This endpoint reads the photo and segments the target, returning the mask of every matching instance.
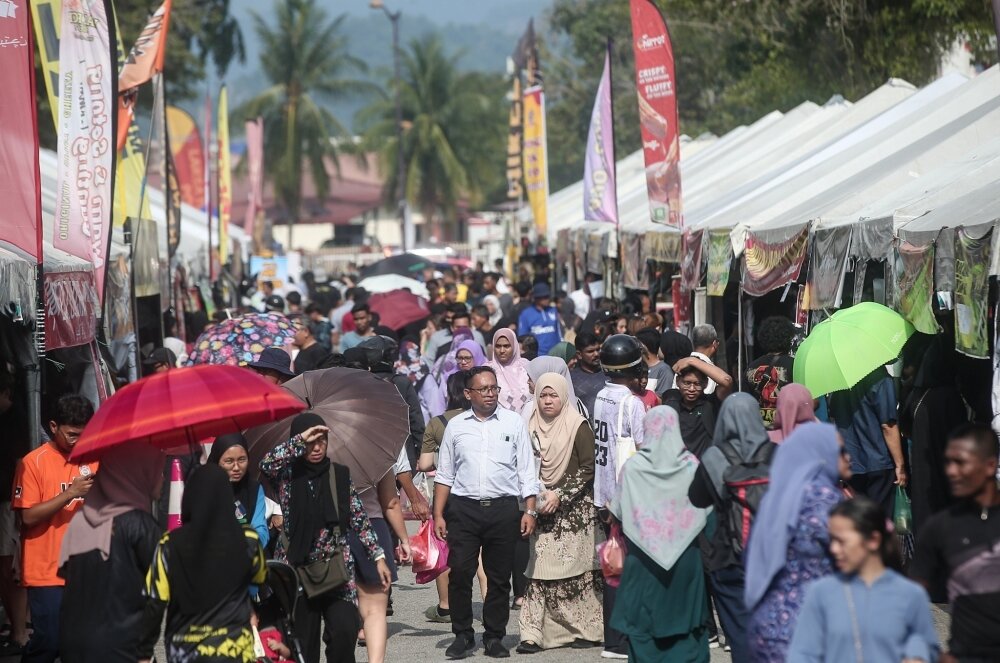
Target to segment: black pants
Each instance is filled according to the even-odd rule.
[[[622,654],[628,654],[629,650],[627,636],[613,628],[610,624],[611,617],[614,609],[617,588],[605,582],[602,602],[603,610],[604,632],[604,650]],[[610,526],[602,521],[602,525],[606,537],[610,537]]]
[[[513,583],[513,594],[515,599],[523,598],[526,592],[528,583],[525,573],[530,557],[530,545],[528,540],[523,538],[519,537],[515,546],[515,551],[513,575],[512,579]]]
[[[449,601],[452,620],[452,629],[455,634],[473,637],[472,586],[478,567],[478,556],[481,548],[484,569],[487,580],[487,592],[483,607],[484,641],[503,639],[509,618],[511,582],[516,544],[520,534],[520,512],[516,497],[495,498],[487,506],[475,500],[452,495],[447,501],[445,513],[449,551]]]
[[[22,661],[34,663],[52,663],[59,657],[59,618],[64,588],[60,586],[50,586],[48,587],[27,587],[27,594],[28,603],[34,628]]]
[[[736,663],[749,660],[749,654],[746,643],[746,626],[749,616],[744,603],[745,574],[742,566],[738,564],[714,571],[709,574],[711,590],[726,639],[726,644],[731,647],[732,659]]]
[[[306,663],[320,663],[320,633],[326,646],[326,662],[331,663],[354,663],[358,631],[360,627],[360,621],[357,609],[351,602],[330,596],[307,599],[304,594],[299,596],[295,609],[295,629],[303,649],[303,653]]]
[[[882,506],[888,519],[893,517],[895,498],[895,469],[888,469],[853,475],[849,482],[856,493],[865,495]]]

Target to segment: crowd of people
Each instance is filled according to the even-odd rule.
[[[351,477],[360,470],[329,461],[329,446],[338,444],[338,425],[309,410],[293,418],[289,435],[252,467],[248,439],[238,432],[217,437],[203,459],[186,459],[180,528],[165,532],[164,453],[144,445],[123,445],[91,463],[74,463],[67,457],[95,410],[85,398],[66,394],[49,405],[45,442],[34,451],[7,449],[0,520],[0,596],[9,625],[0,655],[24,652],[24,661],[149,661],[162,634],[168,661],[289,660],[298,646],[307,662],[353,660],[360,639],[373,662],[385,661],[397,567],[413,559],[404,516],[428,522],[449,548],[448,571],[435,578],[437,599],[424,613],[429,622],[450,623],[455,637],[444,652],[449,659],[463,659],[477,648],[472,603],[475,580],[482,598],[482,648],[488,657],[509,657],[505,639],[513,610],[517,616],[521,656],[561,647],[599,651],[603,659],[708,662],[711,648],[724,648],[736,662],[864,661],[981,663],[1000,660],[1000,520],[997,437],[989,425],[973,422],[942,343],[930,341],[898,378],[880,366],[852,390],[819,395],[792,381],[796,327],[782,317],[765,318],[755,328],[756,359],[741,370],[732,347],[711,325],[697,325],[687,334],[671,329],[644,292],[621,302],[591,296],[592,274],[569,295],[526,277],[510,285],[499,273],[431,269],[423,275],[430,296],[427,319],[401,329],[385,328],[354,281],[304,283],[303,292],[276,293],[269,283],[248,304],[288,316],[296,330],[291,347],[268,347],[247,369],[277,385],[305,372],[335,367],[365,370],[395,385],[409,412],[409,433],[398,461],[377,484],[358,491]],[[291,565],[300,588],[288,630],[266,604],[267,559]],[[181,370],[191,346],[173,341],[147,354],[147,372]],[[931,599],[951,605],[950,640],[942,647],[932,622]],[[912,494],[912,521],[900,532],[895,503]],[[0,409],[9,410],[12,379],[0,372]],[[603,553],[616,547],[626,554],[617,568]]]

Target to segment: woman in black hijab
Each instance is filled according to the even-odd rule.
[[[235,518],[242,525],[252,527],[257,533],[262,546],[266,548],[270,538],[268,525],[266,519],[266,508],[263,487],[256,481],[250,477],[248,453],[248,443],[242,434],[237,432],[217,437],[211,449],[208,459],[209,464],[219,465],[227,474],[232,488]]]
[[[145,593],[149,599],[139,651],[140,660],[151,659],[162,621],[163,611],[167,612],[165,635],[166,656],[168,663],[187,661],[213,662],[254,660],[254,642],[250,626],[251,613],[249,586],[262,584],[266,578],[266,564],[263,550],[256,532],[239,524],[232,514],[232,491],[227,474],[218,466],[209,464],[195,470],[186,483],[182,504],[182,527],[165,535],[157,546],[147,578]]]

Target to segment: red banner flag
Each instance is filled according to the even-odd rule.
[[[682,228],[679,127],[674,57],[665,21],[654,4],[648,0],[630,0],[631,18],[636,71],[636,82],[651,221]]]
[[[127,131],[133,120],[136,95],[134,89],[148,81],[156,74],[163,73],[167,39],[172,0],[166,0],[151,17],[131,49],[119,74],[119,89],[122,93],[118,99],[118,125],[117,146],[119,151],[124,148],[127,140]]]
[[[112,194],[115,170],[115,121],[114,102],[117,92],[115,41],[110,0],[67,0],[62,6],[59,66],[61,104],[66,110],[60,114],[58,133],[58,162],[54,246],[94,265],[99,302],[103,303],[105,265],[108,257],[112,227]]]
[[[181,198],[183,202],[197,209],[205,208],[205,159],[202,138],[198,127],[194,119],[188,112],[173,106],[168,106],[166,110],[166,123],[170,146],[176,167]]]
[[[35,102],[33,44],[28,7],[9,4],[0,14],[0,91],[0,128],[0,187],[0,241],[8,242],[26,253],[37,262],[41,262],[42,246],[40,184],[38,157],[39,146]]]

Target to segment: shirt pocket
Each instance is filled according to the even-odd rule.
[[[489,440],[487,453],[489,460],[493,463],[512,470],[516,469],[516,453],[515,449],[514,436],[510,434],[503,434],[495,436],[491,436]]]

